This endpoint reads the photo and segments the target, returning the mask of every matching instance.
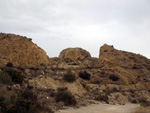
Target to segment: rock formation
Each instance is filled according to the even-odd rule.
[[[14,94],[9,92],[11,88],[12,90],[11,84],[15,85],[15,90],[13,91],[17,92],[16,90],[21,90],[25,88],[25,90],[34,90],[35,94],[37,95],[37,99],[40,105],[46,105],[42,103],[48,103],[46,107],[49,109],[50,106],[56,110],[62,108],[65,104],[66,100],[61,102],[57,102],[55,97],[63,92],[66,96],[66,91],[68,91],[77,99],[78,105],[85,105],[92,102],[99,101],[111,104],[125,104],[129,102],[134,103],[148,102],[150,103],[150,60],[145,57],[141,55],[123,51],[115,49],[114,47],[106,44],[100,48],[100,53],[99,58],[95,58],[91,57],[90,53],[85,50],[81,48],[67,48],[61,52],[58,58],[49,58],[44,51],[31,41],[31,39],[17,35],[0,33],[0,93],[5,91],[1,88],[4,88],[8,94]],[[73,77],[77,78],[71,82],[66,81],[65,79],[66,73],[69,78]],[[6,99],[9,100],[7,94],[2,93],[1,95],[6,95]],[[19,81],[20,86],[15,84]],[[72,73],[67,74],[68,70]],[[15,77],[19,75],[23,75],[19,77]],[[29,91],[28,95],[32,94]],[[10,102],[10,105],[15,104]],[[12,72],[16,72],[12,75]],[[17,91],[21,93],[23,91]],[[27,67],[25,68],[19,68],[22,67]],[[20,79],[22,81],[20,84]]]
[[[68,48],[64,50],[60,53],[59,58],[63,59],[76,60],[81,60],[86,58],[90,58],[91,57],[90,53],[85,50],[81,48]]]
[[[100,71],[105,70],[105,76],[107,76],[113,81],[117,82],[117,81],[121,83],[135,83],[141,81],[148,81],[148,80],[150,73],[149,68],[150,70],[150,60],[143,56],[138,54],[134,54],[134,53],[117,50],[112,46],[106,45],[106,44],[100,48],[100,54],[99,58],[100,66],[102,67]],[[106,71],[107,69],[107,73]]]
[[[150,63],[150,60],[143,56],[139,54],[136,54],[129,52],[117,50],[112,46],[110,46],[106,44],[103,44],[105,45],[101,47],[100,50],[100,54],[99,56],[101,64],[103,62],[108,62],[112,64],[114,64],[128,68],[130,68],[134,66],[134,65],[143,66],[141,65],[146,65]]]
[[[10,62],[15,66],[38,66],[42,64],[43,64],[47,65],[49,61],[48,56],[47,56],[45,51],[40,48],[35,44],[30,39],[22,36],[11,34],[0,33],[0,66],[6,65],[9,61]]]

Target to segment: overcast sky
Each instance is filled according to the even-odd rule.
[[[49,57],[55,57],[59,55],[60,51],[66,48],[71,47],[80,47],[90,52],[93,57],[99,57],[99,47],[106,43],[110,45],[114,45],[115,48],[136,53],[139,53],[149,58],[150,58],[150,0],[0,0],[0,32],[13,33],[21,35],[26,36],[33,39],[33,42],[39,46],[46,51]]]

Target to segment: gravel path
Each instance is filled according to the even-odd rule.
[[[71,108],[63,110],[60,110],[55,113],[132,113],[133,110],[137,107],[139,106],[134,104],[119,105],[114,105],[102,104],[98,104],[96,105],[90,105],[85,107],[75,108]]]

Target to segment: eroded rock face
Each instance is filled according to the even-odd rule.
[[[76,60],[81,60],[87,58],[91,58],[91,56],[89,52],[81,48],[68,48],[64,50],[60,53],[59,58],[63,59]]]
[[[123,84],[126,83],[133,84],[131,83],[136,83],[142,81],[148,81],[148,77],[150,73],[149,68],[150,70],[150,60],[143,56],[138,54],[130,53],[132,52],[127,52],[115,49],[113,46],[110,46],[106,44],[100,48],[100,54],[99,58],[100,66],[102,67],[101,70],[103,74],[100,75],[105,76],[103,75],[108,76],[111,81],[119,83],[119,82]],[[103,70],[105,71],[102,71]]]
[[[49,61],[45,51],[40,48],[35,44],[30,39],[22,36],[11,34],[0,33],[0,66],[6,65],[9,62],[13,63],[14,66],[41,66],[39,65],[43,64],[47,65]]]
[[[100,53],[99,57],[100,59],[100,63],[107,62],[108,62],[112,64],[114,64],[128,68],[131,68],[135,66],[136,65],[138,69],[139,66],[139,68],[150,63],[150,60],[145,57],[141,55],[132,53],[130,52],[118,50],[116,49],[112,46],[105,44],[103,44],[105,45],[100,48]]]

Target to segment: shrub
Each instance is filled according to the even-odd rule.
[[[72,105],[76,105],[77,103],[77,102],[75,98],[72,94],[71,92],[67,91],[58,91],[55,98],[56,102],[65,102],[63,103],[67,106]]]
[[[13,67],[13,64],[12,63],[8,63],[7,62],[6,67]]]
[[[108,103],[108,95],[104,94],[100,94],[94,98],[96,99],[94,100],[103,101],[107,103]]]
[[[24,99],[28,100],[37,101],[37,96],[32,90],[28,89],[26,89],[21,95]]]
[[[12,80],[12,82],[20,84],[22,84],[22,81],[23,83],[25,76],[21,73],[22,72],[18,70],[10,67],[6,67],[2,70],[7,73],[8,73]]]
[[[16,103],[15,108],[13,108],[13,111],[15,112],[7,112],[10,113],[54,113],[48,106],[48,108],[44,106],[43,106],[40,104],[36,102],[23,99],[19,98],[21,99],[18,99]]]
[[[45,113],[53,113],[53,112],[50,108],[43,105],[39,103],[38,99],[37,101],[37,97],[36,93],[31,90],[27,89],[25,90],[19,91],[17,92],[18,96],[17,97],[13,97],[12,96],[13,100],[11,99],[9,102],[8,99],[1,96],[0,97],[0,106],[1,108],[0,113],[2,112],[3,113],[42,113],[40,112]]]
[[[5,98],[2,96],[0,96],[0,106],[3,106],[4,104]]]
[[[12,84],[12,82],[11,77],[7,74],[9,73],[1,72],[0,73],[0,84]]]
[[[139,101],[141,106],[145,107],[150,106],[150,101],[149,101],[146,99],[142,99]]]
[[[115,75],[111,75],[110,74],[109,79],[113,81],[118,81],[119,79],[120,78]]]
[[[84,72],[80,72],[79,75],[79,77],[86,80],[90,80],[90,77],[91,75],[85,71]]]
[[[39,113],[43,112],[48,113],[46,112],[50,113],[54,113],[53,112],[50,108],[48,108],[42,105],[37,101],[37,97],[36,93],[29,89],[28,89],[21,91],[17,99],[16,100],[16,101],[13,108],[11,109],[6,110],[9,111],[6,113]]]
[[[3,112],[1,113],[5,112],[4,113],[7,111],[6,106],[5,98],[2,96],[0,96],[0,113]]]
[[[34,102],[25,100],[26,99],[18,98],[17,102],[16,100],[15,111],[17,113],[21,113],[19,112],[24,113],[28,113],[31,108],[31,106],[35,104]]]
[[[66,74],[64,76],[64,80],[66,80],[68,82],[74,82],[76,80],[76,76],[70,71],[72,70],[68,70]]]

